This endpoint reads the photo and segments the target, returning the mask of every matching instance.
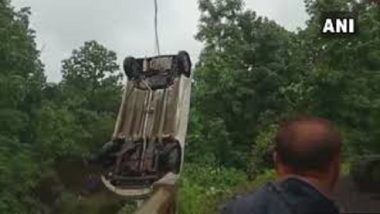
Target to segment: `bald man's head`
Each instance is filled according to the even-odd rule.
[[[287,122],[282,125],[275,139],[275,150],[277,154],[278,161],[296,171],[315,170],[320,170],[322,171],[329,167],[336,157],[340,156],[341,144],[341,135],[337,128],[328,120],[320,118],[303,118],[299,119],[295,119]]]

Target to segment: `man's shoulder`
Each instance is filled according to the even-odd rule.
[[[224,206],[221,213],[224,214],[248,214],[252,213],[257,214],[269,214],[280,213],[285,214],[296,213],[305,214],[303,213],[312,214],[317,213],[336,214],[340,212],[332,201],[324,196],[316,189],[305,181],[295,178],[289,178],[281,181],[267,184],[255,192],[236,199]]]
[[[271,213],[271,212],[275,213],[275,210],[280,211],[285,214],[286,214],[286,211],[282,205],[279,200],[273,193],[271,190],[271,183],[268,183],[254,192],[238,197],[228,203],[222,207],[221,214],[233,214],[237,213],[241,214],[258,213],[258,214],[263,213]]]

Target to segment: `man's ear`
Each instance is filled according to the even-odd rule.
[[[330,167],[329,168],[329,174],[331,177],[331,184],[330,188],[333,189],[336,185],[337,182],[340,176],[341,170],[341,160],[342,162],[340,155],[337,155],[333,160]]]
[[[273,151],[273,155],[274,169],[275,169],[278,176],[280,177],[286,174],[287,170],[287,169],[282,163],[281,165],[281,161],[278,153],[279,152]]]

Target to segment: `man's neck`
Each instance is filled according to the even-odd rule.
[[[328,182],[328,179],[323,179],[316,176],[303,175],[289,174],[288,175],[280,176],[280,179],[283,180],[289,178],[296,178],[305,182],[311,185],[323,195],[326,197],[331,199],[332,198],[333,190],[331,183],[332,182]]]

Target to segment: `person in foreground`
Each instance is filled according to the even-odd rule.
[[[282,124],[275,138],[275,148],[273,154],[278,180],[267,184],[259,189],[255,192],[230,202],[222,208],[221,214],[327,214],[338,214],[339,210],[332,199],[332,193],[339,176],[342,139],[339,131],[330,121],[320,118],[309,117],[308,118],[295,119]]]

